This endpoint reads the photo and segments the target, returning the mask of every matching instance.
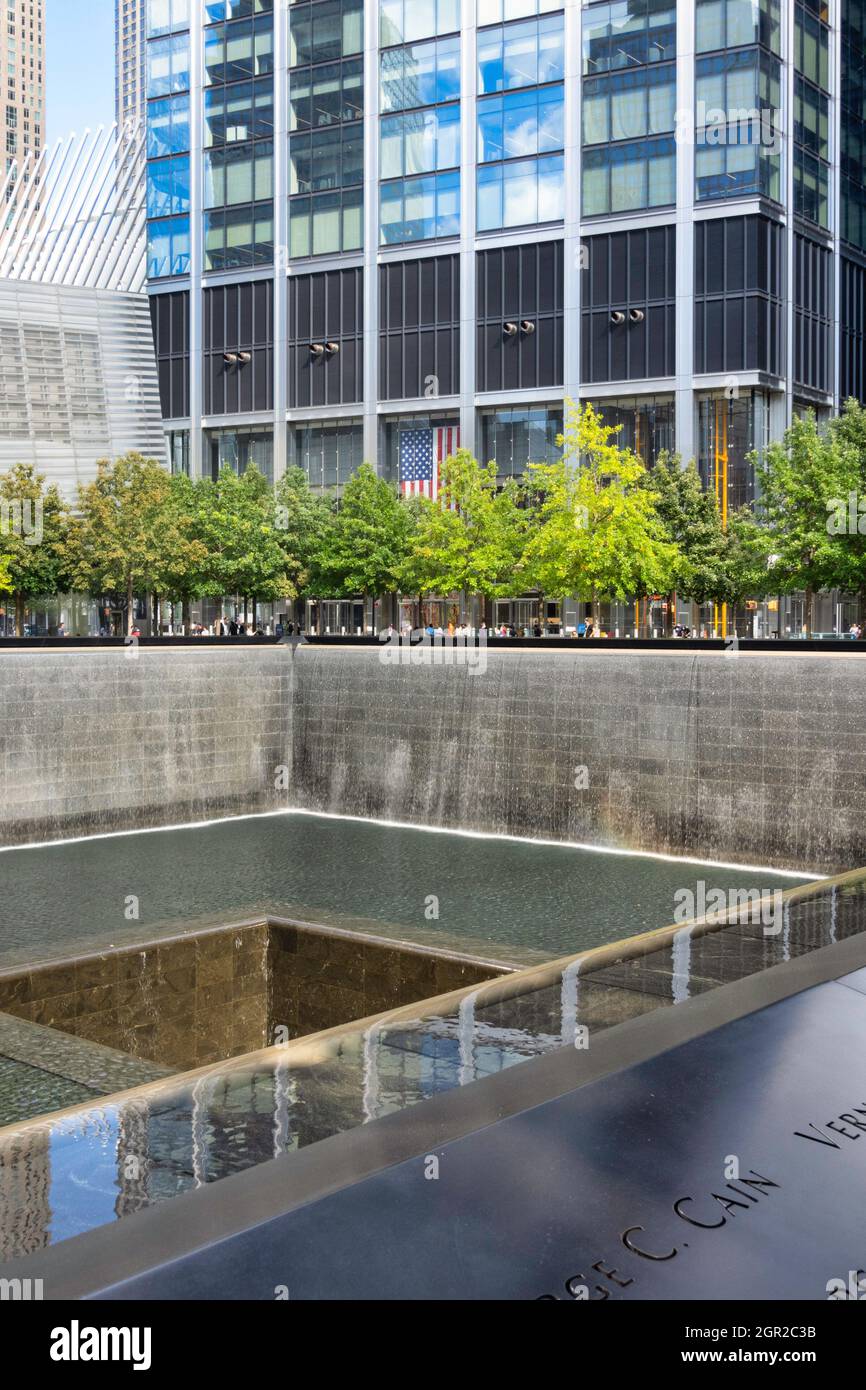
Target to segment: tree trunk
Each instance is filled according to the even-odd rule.
[[[814,598],[814,591],[810,588],[805,589],[804,606],[804,628],[806,637],[810,638],[812,634]]]
[[[155,593],[152,596],[152,635],[158,639],[161,635],[160,613],[161,601],[159,594]]]
[[[859,600],[858,607],[859,611],[858,616],[858,622],[861,628],[862,635],[866,636],[866,583],[859,590],[858,598]]]
[[[16,637],[21,638],[24,634],[24,618],[25,614],[24,601],[24,595],[20,592],[15,592],[15,629]]]
[[[129,576],[127,582],[127,636],[131,637],[134,624],[134,603],[133,584],[132,577]]]
[[[185,596],[182,600],[182,624],[184,631],[184,635],[188,636],[191,623],[191,604],[189,596]]]
[[[600,629],[600,600],[597,590],[593,589],[592,596],[592,602],[593,624],[595,629]]]

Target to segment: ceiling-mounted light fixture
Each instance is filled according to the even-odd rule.
[[[611,324],[619,326],[625,322],[625,315],[623,311],[616,310],[611,313],[610,320]]]
[[[506,322],[503,326],[503,332],[505,337],[511,338],[518,335],[518,325],[512,322]]]
[[[523,335],[530,336],[536,332],[536,326],[534,322],[527,320],[523,320],[520,324],[520,330]]]
[[[632,323],[639,323],[644,321],[645,315],[644,310],[637,308],[630,309],[629,316]]]

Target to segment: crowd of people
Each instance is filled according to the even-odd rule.
[[[590,620],[580,623],[576,629],[567,630],[564,635],[560,629],[551,629],[547,635],[539,622],[531,626],[518,626],[512,623],[503,623],[490,627],[484,620],[477,628],[466,622],[455,623],[450,622],[447,627],[428,622],[424,630],[428,638],[479,638],[483,640],[491,637],[502,638],[542,638],[546,635],[578,637],[582,639],[591,638],[602,638],[608,636],[598,624]],[[404,622],[401,632],[403,637],[409,637],[413,630],[408,622]]]

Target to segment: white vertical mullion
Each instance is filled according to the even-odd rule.
[[[461,446],[474,454],[476,425],[475,400],[477,321],[476,306],[476,129],[476,0],[461,0],[461,164],[460,187],[460,410]]]
[[[782,74],[782,138],[783,142],[782,173],[783,188],[782,199],[785,209],[785,243],[786,247],[784,328],[785,332],[784,356],[785,370],[784,412],[781,421],[773,421],[771,412],[771,439],[780,437],[791,422],[793,413],[794,349],[795,323],[794,319],[795,297],[794,166],[793,120],[795,75],[794,52],[794,6],[791,5],[786,16],[783,8],[781,42]]]
[[[274,57],[274,273],[273,348],[274,434],[273,454],[275,483],[285,474],[288,460],[288,275],[289,259],[288,190],[289,5],[275,6]]]
[[[696,455],[694,375],[694,219],[695,185],[695,11],[693,0],[677,0],[676,72],[677,76],[677,116],[689,119],[677,121],[679,138],[676,145],[676,311],[675,315],[676,367],[676,450],[686,462]]]
[[[203,147],[204,27],[205,19],[204,0],[192,0],[190,19],[190,296],[189,323],[190,377],[189,387],[190,405],[190,474],[192,478],[202,477],[203,443],[202,435],[203,361]]]
[[[841,124],[842,120],[842,25],[841,0],[832,0],[830,17],[832,54],[829,120],[829,147],[832,219],[831,226],[833,241],[832,281],[831,346],[833,369],[833,394],[835,411],[840,411],[843,403],[841,396],[841,334],[842,254],[841,250],[842,218],[841,172],[842,146]]]
[[[376,465],[381,474],[383,461],[379,460],[378,419],[379,304],[378,265],[379,230],[379,0],[364,0],[364,196],[363,219],[364,232],[363,339],[363,459]]]
[[[576,404],[580,398],[581,246],[582,132],[581,128],[582,58],[581,0],[566,0],[564,24],[565,56],[564,120],[565,124],[564,177],[565,203],[563,267],[564,356],[564,397]]]

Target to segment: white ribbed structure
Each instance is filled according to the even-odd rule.
[[[9,171],[0,200],[6,218],[0,233],[0,472],[19,462],[30,462],[72,503],[80,486],[94,478],[97,460],[135,451],[164,460],[165,446],[148,302],[144,289],[146,239],[143,134],[140,122],[119,136],[116,125],[58,141],[52,150]]]
[[[4,225],[0,231],[0,277],[78,288],[141,292],[145,282],[145,235],[144,132],[140,121],[121,130],[115,125],[58,140],[52,148],[11,167],[1,188],[0,207],[6,207]]]

